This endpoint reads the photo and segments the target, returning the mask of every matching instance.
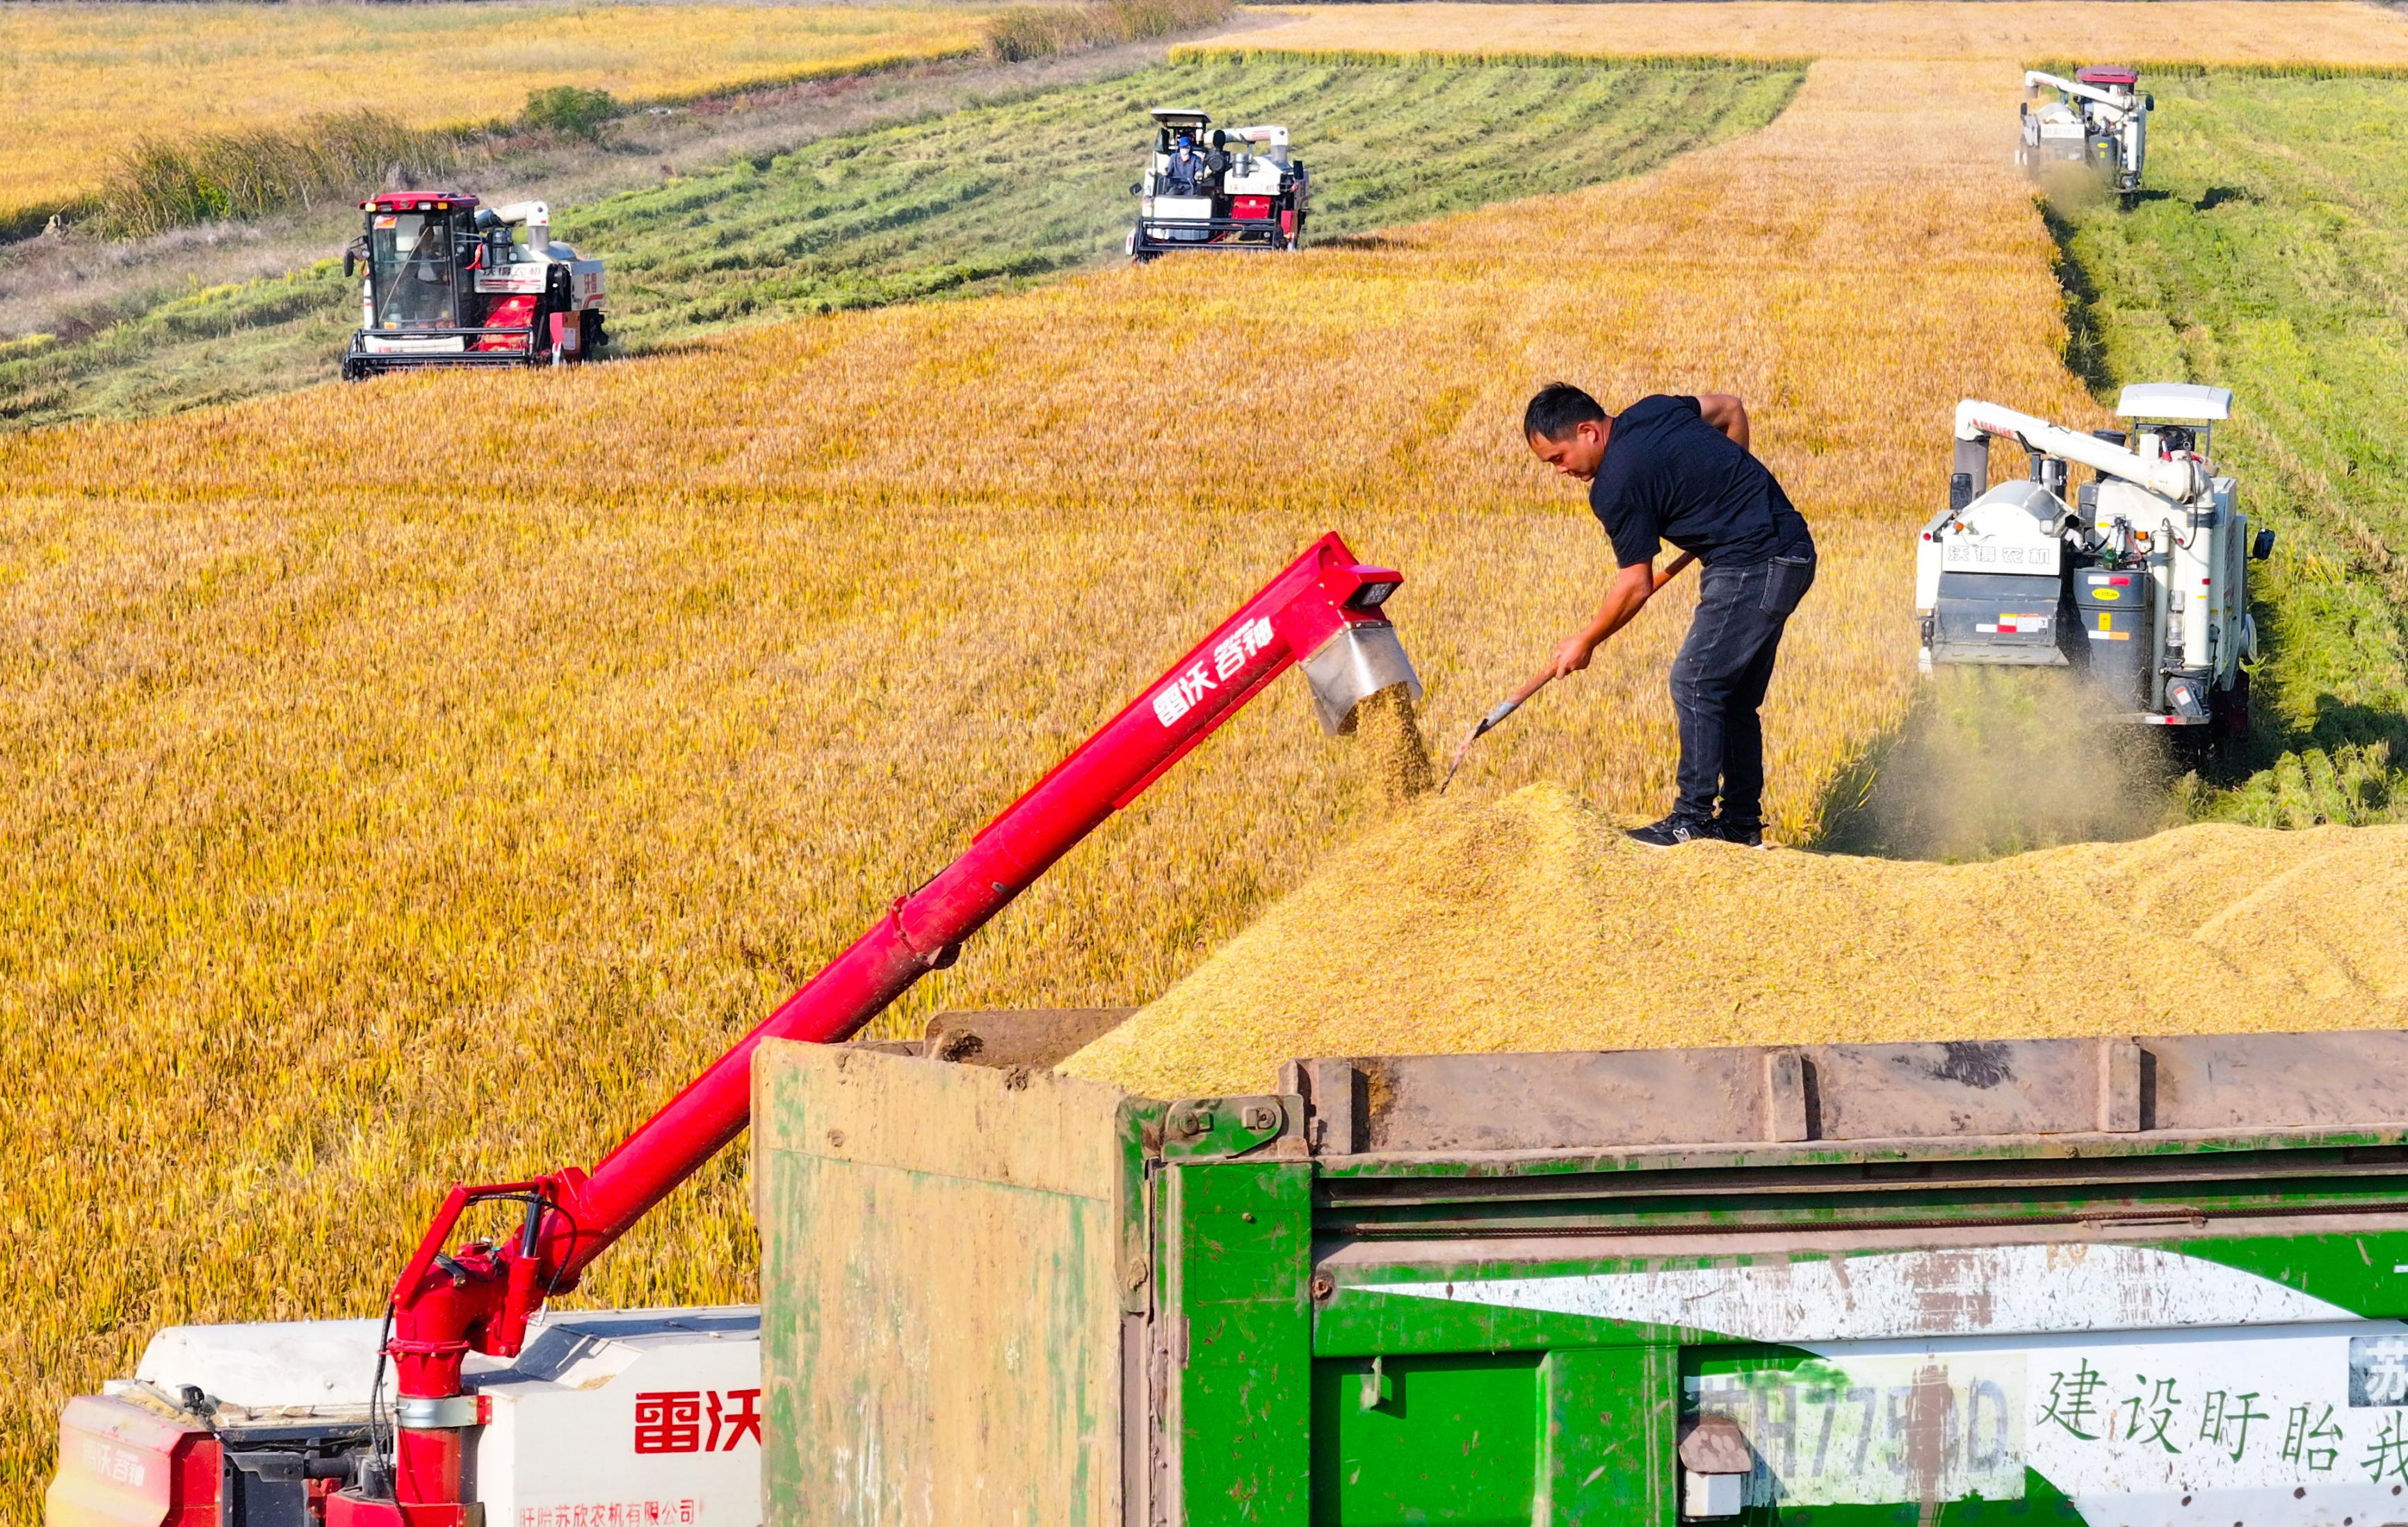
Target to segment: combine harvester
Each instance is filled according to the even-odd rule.
[[[1156,143],[1146,173],[1130,190],[1140,202],[1140,218],[1125,243],[1125,251],[1140,264],[1165,252],[1200,250],[1240,252],[1291,250],[1300,248],[1311,198],[1310,175],[1304,163],[1290,157],[1286,128],[1271,125],[1213,130],[1202,110],[1157,107],[1152,114],[1156,123]]]
[[[69,1404],[45,1512],[50,1527],[625,1527],[665,1520],[689,1527],[751,1527],[761,1520],[758,1316],[752,1309],[587,1313],[539,1320],[551,1297],[574,1290],[588,1264],[747,1126],[753,1053],[769,1038],[834,1042],[849,1037],[927,972],[951,965],[962,943],[1088,834],[1136,797],[1289,666],[1302,667],[1326,730],[1349,731],[1360,702],[1392,686],[1421,687],[1382,606],[1402,582],[1398,572],[1360,564],[1334,534],[1312,547],[978,835],[965,854],[912,893],[597,1164],[452,1191],[395,1284],[385,1319],[175,1328],[156,1334],[133,1377]],[[499,1233],[452,1242],[472,1212],[489,1219],[509,1217]]]
[[[2081,434],[1996,405],[1970,400],[1959,404],[1949,505],[1923,529],[1917,550],[1916,607],[1922,624],[1921,667],[1976,664],[2077,667],[2134,721],[2173,728],[2208,727],[2221,739],[2246,736],[2251,723],[2247,664],[2258,658],[2258,636],[2249,607],[2247,564],[2271,555],[2274,533],[2251,527],[2237,507],[2235,479],[2215,474],[2209,451],[2212,427],[2229,418],[2230,392],[2189,383],[2127,386],[2117,407],[2134,430]],[[1987,490],[1991,439],[2011,439],[2029,454],[2029,477]],[[2077,463],[2094,475],[2069,496],[2070,466]]]
[[[359,380],[389,370],[425,365],[505,365],[560,364],[588,358],[606,343],[602,264],[551,238],[548,204],[532,200],[487,209],[461,193],[386,193],[363,203],[365,232],[344,253],[346,277],[366,270],[361,290],[361,321],[341,364],[344,380]]]
[[[2015,162],[2036,176],[2053,164],[2080,164],[2091,169],[2128,205],[2140,191],[2145,160],[2147,119],[2154,107],[2154,97],[2139,91],[2137,71],[2126,66],[2088,66],[2078,69],[2071,79],[2032,69],[2024,75],[2028,100],[2021,105],[2021,136]],[[2043,89],[2055,89],[2058,96],[2035,109],[2032,104]]]

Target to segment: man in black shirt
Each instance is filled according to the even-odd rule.
[[[1526,435],[1534,452],[1562,475],[1590,483],[1590,503],[1612,543],[1620,568],[1593,620],[1557,647],[1553,671],[1559,678],[1585,668],[1597,648],[1635,617],[1656,590],[1695,560],[1704,564],[1698,607],[1670,678],[1681,741],[1677,804],[1668,817],[1629,835],[1660,848],[1714,836],[1756,847],[1762,843],[1763,740],[1759,715],[1786,620],[1813,581],[1816,557],[1808,527],[1770,471],[1749,452],[1749,421],[1739,397],[1649,395],[1612,417],[1578,387],[1554,382],[1533,396],[1526,411]],[[1653,565],[1665,541],[1681,553],[1660,575]]]

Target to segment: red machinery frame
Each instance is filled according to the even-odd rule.
[[[506,1358],[519,1354],[529,1318],[552,1294],[572,1289],[589,1263],[749,1124],[750,1059],[765,1038],[836,1043],[853,1035],[928,971],[950,965],[961,944],[1096,827],[1130,802],[1283,671],[1319,653],[1352,628],[1387,628],[1379,607],[1403,580],[1395,570],[1360,564],[1334,532],[1318,540],[1130,704],[983,828],[965,853],[890,911],[590,1170],[572,1167],[511,1182],[453,1187],[391,1294],[392,1334],[384,1349],[397,1368],[398,1424],[391,1497],[355,1486],[328,1500],[328,1527],[463,1527],[463,1430],[484,1420],[479,1397],[463,1391],[463,1363],[469,1351]],[[460,1215],[472,1205],[499,1199],[525,1204],[522,1230],[505,1242],[470,1241],[444,1253]]]

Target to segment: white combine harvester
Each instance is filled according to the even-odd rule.
[[[341,364],[344,379],[358,380],[393,369],[428,365],[520,365],[571,363],[589,358],[606,342],[602,263],[552,239],[549,207],[538,200],[484,208],[472,194],[440,192],[384,193],[363,203],[364,230],[344,255],[347,277],[365,271],[360,293],[362,320]]]
[[[1292,250],[1300,247],[1310,203],[1310,175],[1304,163],[1290,156],[1288,130],[1276,124],[1211,130],[1207,113],[1192,108],[1155,108],[1155,145],[1144,177],[1130,189],[1140,203],[1139,220],[1124,245],[1128,255],[1141,263],[1164,252],[1202,250],[1234,251]]]
[[[2028,99],[2021,107],[2021,137],[2015,162],[2035,175],[2054,164],[2076,164],[2090,167],[2128,201],[2140,190],[2145,157],[2147,118],[2154,106],[2153,97],[2139,91],[2137,72],[2128,66],[2080,67],[2071,80],[2034,69],[2024,76]],[[2057,91],[2057,98],[2035,107],[2032,103],[2045,88]]]
[[[2189,383],[2128,386],[2117,407],[2135,432],[2078,433],[1995,405],[1968,399],[1956,410],[1950,504],[1923,529],[1918,549],[1916,602],[1922,623],[1922,668],[1959,664],[2075,667],[2108,692],[2117,711],[2136,721],[2172,727],[2209,727],[2220,737],[2245,736],[2249,723],[2248,663],[2257,659],[2258,636],[2248,607],[2247,563],[2270,555],[2274,533],[2252,530],[2237,507],[2235,479],[2215,474],[2209,453],[2211,426],[2229,418],[2230,392]],[[1987,489],[1990,440],[2014,440],[2030,455],[2030,477]],[[2095,475],[2069,495],[2070,465],[2079,464]]]

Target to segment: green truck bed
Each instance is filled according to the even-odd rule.
[[[1049,1073],[835,1048],[771,1044],[755,1060],[755,1189],[763,1242],[767,1515],[777,1523],[1178,1527],[1211,1524],[1786,1524],[2079,1522],[2117,1527],[2408,1523],[2408,1035],[2382,1033],[1296,1061],[1263,1097],[1151,1101]]]

